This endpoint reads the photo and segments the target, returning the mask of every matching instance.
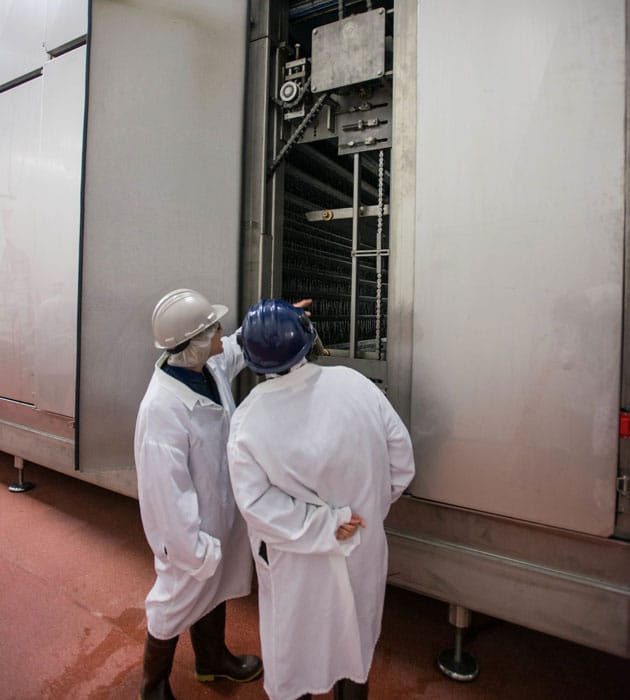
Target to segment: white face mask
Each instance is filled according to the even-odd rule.
[[[210,355],[211,342],[216,330],[209,328],[200,333],[190,340],[188,345],[182,352],[168,356],[168,363],[169,365],[187,368],[195,368],[201,366],[206,363]]]

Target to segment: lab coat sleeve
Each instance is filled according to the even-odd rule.
[[[398,499],[415,475],[415,468],[412,443],[407,429],[402,421],[387,399],[380,390],[376,389],[381,403],[381,413],[386,430],[390,467],[391,499],[392,503]]]
[[[224,364],[224,370],[227,377],[230,382],[240,373],[245,366],[245,361],[241,347],[237,344],[236,337],[240,331],[240,327],[236,332],[222,339],[223,347],[223,352],[222,356]]]
[[[153,440],[144,440],[138,448],[136,456],[139,480],[139,496],[143,523],[149,544],[156,556],[165,557],[173,564],[196,579],[205,580],[214,574],[222,558],[221,542],[200,528],[198,497],[191,478],[187,463],[187,440],[183,437],[180,444],[164,443]]]
[[[336,539],[336,531],[340,525],[350,520],[352,513],[350,507],[332,507],[322,502],[310,503],[292,496],[270,483],[266,474],[244,445],[232,438],[228,444],[228,457],[233,488],[237,504],[249,528],[268,544],[278,550],[308,554],[336,553],[347,556],[361,542],[358,531],[350,540],[340,541]]]

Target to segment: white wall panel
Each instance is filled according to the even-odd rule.
[[[0,85],[6,83],[41,67],[47,57],[43,47],[46,12],[46,0],[0,0]]]
[[[51,52],[59,47],[77,39],[87,33],[88,9],[88,0],[47,0],[47,10],[44,42],[46,51]]]
[[[424,0],[419,6],[417,256],[415,284],[412,422],[418,466],[412,493],[425,498],[599,535],[610,535],[614,525],[623,270],[625,60],[625,3],[621,0],[594,2],[586,0]]]
[[[38,204],[37,241],[34,263],[36,272],[35,343],[35,404],[40,409],[69,416],[75,415],[76,329],[77,319],[82,150],[85,97],[85,69],[86,51],[84,47],[76,49],[45,64],[43,76],[42,131],[40,162],[41,194]]]

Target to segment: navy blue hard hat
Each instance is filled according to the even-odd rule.
[[[315,331],[305,311],[296,307],[281,299],[263,299],[249,309],[242,325],[239,341],[243,349],[244,356],[247,366],[258,374],[279,373],[289,369],[307,355],[315,339]]]

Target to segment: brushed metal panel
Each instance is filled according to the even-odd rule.
[[[610,538],[605,538],[522,521],[510,518],[432,502],[404,495],[392,507],[385,524],[387,528],[421,539],[439,540],[468,549],[482,551],[513,560],[526,562],[533,567],[560,570],[607,585],[625,587],[630,594],[630,543]],[[462,580],[461,587],[466,588],[466,580]]]
[[[79,409],[79,467],[84,470],[124,467],[133,464],[133,433],[137,410],[157,357],[152,341],[150,321],[153,308],[160,296],[173,288],[189,286],[230,307],[225,330],[234,329],[238,319],[237,308],[241,165],[247,14],[247,2],[153,2],[136,0],[123,3],[94,0],[92,15],[82,268]]]
[[[88,0],[47,0],[47,7],[44,42],[46,50],[50,52],[83,36],[87,33],[88,11]]]
[[[29,73],[41,67],[47,58],[43,45],[44,30],[46,14],[46,3],[42,0],[0,0],[0,85],[4,84]]]
[[[31,405],[13,401],[9,399],[0,398],[0,420],[28,428],[37,432],[49,434],[63,438],[74,439],[74,423],[73,418],[40,410]],[[1,445],[0,450],[6,451]]]
[[[332,89],[372,80],[383,76],[385,71],[385,8],[379,8],[372,11],[354,15],[329,24],[318,27],[312,31],[312,79],[311,88],[314,93],[324,92]]]
[[[390,530],[388,534],[390,583],[511,622],[624,657],[630,657],[630,591],[627,586],[604,582],[556,569],[532,565],[528,562],[456,545],[439,539],[416,537]]]
[[[630,217],[628,213],[630,209],[630,188],[628,184],[630,180],[630,120],[626,119],[625,169],[626,185],[625,250],[624,259],[625,289],[623,326],[622,375],[621,408],[626,411],[630,405]],[[623,494],[623,486],[618,497],[615,535],[630,540],[630,492]],[[626,478],[626,482],[630,488],[630,441],[626,439],[621,439],[619,449],[619,478]],[[626,0],[626,55],[630,57],[630,0]],[[630,76],[626,71],[626,115],[630,114]]]
[[[388,309],[387,392],[389,398],[405,423],[409,428],[412,396],[413,325],[416,209],[417,73],[417,24],[418,0],[396,0],[394,18],[393,138],[391,155],[390,222],[390,243],[391,253]]]
[[[34,294],[36,299],[34,336],[35,404],[39,409],[74,417],[77,332],[80,209],[85,97],[85,72],[86,50],[83,46],[45,64],[43,74],[42,129],[40,164],[41,192],[38,204],[38,222],[34,262],[35,276]]]
[[[271,266],[265,256],[266,249],[262,240],[269,237],[267,224],[266,179],[269,122],[268,105],[271,43],[276,37],[264,36],[270,18],[266,17],[256,27],[256,35],[262,37],[250,42],[248,53],[247,88],[246,92],[245,157],[249,165],[244,174],[243,189],[244,194],[243,231],[241,262],[244,291],[242,302],[242,313],[263,296],[269,296],[270,283],[267,278],[271,272]],[[242,375],[241,380],[251,384],[251,375]],[[262,12],[261,5],[267,4],[258,2],[254,4],[258,12]]]
[[[42,87],[41,78],[0,93],[0,359],[0,396],[27,403],[33,403],[34,289],[35,283],[33,263],[35,253],[36,203],[39,196],[38,167],[40,132],[40,110]]]
[[[0,418],[0,443],[3,452],[17,456],[25,460],[41,464],[67,473],[73,471],[74,463],[74,440],[57,435],[34,429],[25,424],[11,423]]]
[[[624,113],[625,9],[623,0],[601,3],[567,0],[529,2],[486,0],[468,2],[427,0],[419,6],[418,205],[415,286],[412,429],[419,469],[411,492],[425,498],[597,535],[611,535],[614,523],[620,369],[624,195]]]

